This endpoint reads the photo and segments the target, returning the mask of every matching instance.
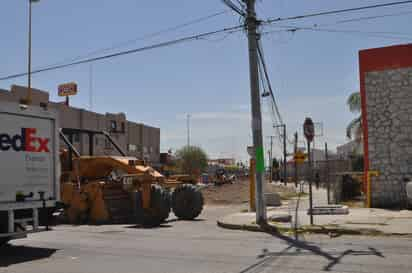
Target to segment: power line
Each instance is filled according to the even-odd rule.
[[[199,34],[159,43],[139,48],[119,52],[102,56],[81,60],[77,60],[81,57],[72,58],[72,62],[68,63],[50,65],[39,69],[35,69],[31,74],[36,74],[42,72],[54,70],[86,63],[88,63],[120,56],[158,48],[173,45],[179,43],[202,38],[224,32],[235,32],[244,27],[244,24],[236,26]],[[408,1],[401,1],[382,4],[372,5],[354,8],[335,10],[297,16],[290,17],[269,19],[261,22],[267,25],[277,22],[300,19],[311,17],[326,15],[336,14],[355,11],[377,8],[393,6],[412,3],[412,0]],[[226,12],[224,11],[207,16],[167,29],[155,33],[149,34],[145,37],[140,37],[142,39],[159,35],[159,34],[170,31],[174,29],[189,25],[199,21],[205,20],[217,16]],[[27,73],[20,73],[3,77],[1,77],[0,81],[10,79],[21,77],[27,75]],[[332,30],[308,28],[306,30],[312,30],[332,32],[338,32],[338,30]],[[403,37],[389,37],[387,36],[383,38],[406,39]],[[101,51],[100,50],[87,54],[86,57]],[[117,47],[110,47],[112,48],[100,49],[106,51]],[[296,28],[287,31],[295,31],[300,29]],[[348,31],[339,31],[348,33]],[[267,32],[263,34],[270,33]]]
[[[244,17],[246,16],[246,14],[243,9],[243,8],[242,4],[240,8],[230,0],[221,0],[224,4],[237,13],[241,16]]]
[[[263,72],[263,77],[264,75],[267,84],[268,90],[270,94],[275,110],[276,116],[280,123],[281,124],[283,124],[283,120],[280,113],[277,103],[274,96],[272,87],[268,73],[266,65],[263,54],[263,50],[261,46],[261,42],[259,40],[257,50],[258,48],[259,60],[260,60]]]
[[[364,21],[372,20],[377,19],[390,17],[407,15],[412,14],[412,11],[405,11],[407,12],[402,12],[386,14],[371,16],[367,16],[355,18],[353,18],[342,20],[336,21],[335,23],[329,24],[322,24],[322,26],[329,26],[347,23],[357,22]]]
[[[411,4],[412,0],[408,0],[410,1],[400,1],[381,4],[371,5],[352,8],[343,9],[326,11],[322,12],[308,14],[295,16],[280,18],[270,18],[261,22],[268,24],[269,24],[282,21],[286,21],[302,19],[306,18],[322,16],[329,15],[345,13],[364,10],[379,8],[386,7],[402,5],[407,4]]]
[[[223,10],[225,11],[216,12],[209,15],[204,16],[170,27],[165,28],[155,32],[146,34],[129,40],[116,43],[108,47],[95,50],[88,53],[67,59],[45,66],[39,68],[37,69],[41,69],[50,66],[55,66],[63,64],[69,62],[74,62],[80,59],[86,58],[102,53],[112,50],[124,47],[136,43],[134,42],[150,39],[166,33],[172,32],[186,27],[200,23],[221,15],[225,14],[229,12],[228,10]]]
[[[115,53],[87,59],[77,61],[65,64],[51,66],[40,69],[33,70],[30,74],[37,74],[43,72],[55,70],[78,65],[88,63],[109,59],[116,57],[122,56],[155,49],[169,46],[181,43],[199,39],[222,33],[233,33],[239,31],[244,28],[244,25],[238,25],[217,30],[194,35],[184,37],[155,44],[129,50],[119,52]],[[5,80],[21,77],[28,74],[25,72],[2,77],[0,77],[0,81]]]
[[[319,32],[339,33],[352,34],[363,35],[363,36],[380,38],[395,39],[403,40],[408,39],[412,39],[412,33],[387,32],[375,32],[355,30],[341,29],[320,28],[316,27],[300,26],[277,26],[283,28],[287,28],[285,29],[277,30],[262,32],[261,35],[266,35],[272,33],[281,32],[285,32],[285,31],[294,33],[301,30],[305,30]],[[394,36],[399,35],[401,36]]]

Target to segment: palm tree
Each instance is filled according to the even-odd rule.
[[[361,115],[359,115],[359,116],[352,120],[348,125],[346,129],[346,134],[349,139],[353,139],[359,143],[362,138],[362,122]],[[361,112],[361,100],[360,93],[358,92],[353,92],[348,98],[346,102],[348,106],[350,111],[355,114],[360,114]]]

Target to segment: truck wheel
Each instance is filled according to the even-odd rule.
[[[141,224],[146,227],[154,227],[158,226],[163,222],[169,217],[170,209],[170,202],[169,193],[159,186],[157,185],[152,185],[151,190],[151,208],[143,210],[140,221],[137,221]]]
[[[199,216],[203,209],[203,202],[204,204],[203,196],[199,189],[195,186],[191,184],[184,184],[177,187],[172,194],[172,208],[174,213],[179,219],[186,220],[192,220]]]

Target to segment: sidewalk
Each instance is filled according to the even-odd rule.
[[[314,225],[310,226],[310,218],[306,211],[309,207],[309,198],[306,196],[299,199],[301,200],[294,199],[287,201],[280,207],[268,207],[267,212],[269,224],[277,228],[282,232],[294,232],[295,228],[297,232],[304,232],[330,234],[348,234],[371,235],[412,235],[412,211],[404,210],[400,211],[380,209],[358,208],[350,208],[348,215],[314,215]],[[248,212],[244,213],[239,212],[225,216],[217,221],[218,225],[225,228],[250,230],[253,231],[260,231],[260,227],[255,222],[255,213]],[[316,190],[315,187],[313,191],[314,201],[314,206],[319,206],[327,204],[326,197],[326,191],[323,189]],[[292,218],[292,222],[279,222],[269,221],[273,217],[283,217],[284,218],[288,216]],[[297,202],[299,205],[297,212],[297,218],[295,211]]]

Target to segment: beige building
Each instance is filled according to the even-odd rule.
[[[124,113],[109,113],[101,114],[74,107],[70,107],[62,103],[53,102],[49,101],[49,93],[38,89],[32,89],[32,104],[37,105],[44,104],[57,109],[59,114],[60,127],[65,128],[83,129],[99,131],[106,130],[128,155],[147,160],[152,163],[158,163],[160,158],[160,129],[139,123],[128,121]],[[0,89],[0,101],[18,102],[27,95],[27,88],[19,86],[13,85],[10,91]],[[116,152],[115,148],[102,136],[95,136],[94,143],[94,154],[112,154]],[[74,135],[73,140],[74,144],[81,154],[88,154],[89,148],[89,141],[87,135]]]

